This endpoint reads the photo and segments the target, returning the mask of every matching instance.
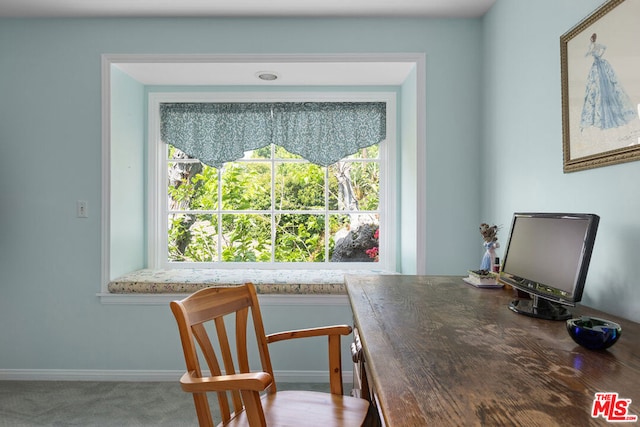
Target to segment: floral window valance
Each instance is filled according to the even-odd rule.
[[[164,103],[160,104],[161,140],[174,146],[205,164],[218,168],[226,162],[237,160],[244,156],[244,152],[264,147],[272,143],[283,147],[288,151],[298,155],[313,163],[323,166],[328,166],[364,148],[381,142],[386,136],[386,104],[382,102],[320,102],[288,103]]]

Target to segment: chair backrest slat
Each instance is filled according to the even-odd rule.
[[[218,360],[218,359],[212,345],[208,334],[203,324],[197,324],[192,327],[194,335],[201,349],[212,376],[217,376],[222,374]],[[229,421],[231,416],[229,406],[227,394],[226,392],[217,392],[217,396],[222,418],[224,422]]]
[[[240,372],[247,373],[250,371],[248,355],[247,340],[247,330],[248,308],[239,310],[236,314],[236,343],[238,366]]]
[[[219,343],[221,353],[225,370],[225,374],[229,375],[237,373],[236,371],[229,342],[223,317],[215,317],[214,321]],[[231,392],[234,411],[237,412],[242,410],[243,406],[241,397],[239,391],[233,391]]]

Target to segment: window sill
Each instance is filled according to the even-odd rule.
[[[107,292],[98,293],[102,304],[141,304],[162,305],[176,299],[180,299],[200,289],[212,286],[222,286],[237,285],[247,282],[253,282],[263,304],[271,304],[304,303],[300,297],[305,297],[315,304],[333,304],[345,300],[344,274],[364,275],[398,274],[379,270],[259,270],[255,269],[229,270],[201,269],[169,269],[159,270],[143,269],[122,276],[109,283]]]

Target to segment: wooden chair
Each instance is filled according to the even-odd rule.
[[[177,321],[187,368],[180,381],[184,391],[192,393],[200,426],[212,426],[213,422],[206,392],[216,392],[222,420],[220,425],[229,426],[359,426],[363,424],[369,407],[368,400],[343,395],[341,364],[340,335],[348,335],[352,328],[346,325],[297,330],[265,335],[255,287],[249,283],[241,286],[225,287],[212,287],[200,290],[180,301],[171,301],[170,306]],[[267,344],[290,339],[327,335],[329,344],[330,393],[302,391],[277,391]],[[251,372],[249,366],[247,333],[249,310],[255,333],[262,371]],[[225,325],[225,316],[235,318],[236,369]],[[219,349],[215,350],[206,330],[214,330],[218,338]],[[205,359],[211,375],[204,377],[199,360],[199,354]],[[224,370],[223,374],[216,352],[220,354]],[[213,323],[210,328],[204,326]]]

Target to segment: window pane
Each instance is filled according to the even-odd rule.
[[[271,146],[267,146],[262,148],[247,152],[245,152],[245,158],[248,159],[270,159],[271,157]]]
[[[278,210],[311,210],[309,209],[321,210],[325,210],[324,181],[324,169],[320,166],[308,163],[279,163],[276,167],[276,172],[275,181],[276,185],[275,192],[275,205]]]
[[[347,158],[351,159],[378,159],[379,155],[379,145],[377,144],[360,150]]]
[[[167,147],[167,159],[192,159],[196,160],[194,158],[189,156],[185,153],[179,149],[170,144],[165,144]]]
[[[222,216],[222,262],[271,262],[271,224],[270,215],[250,214],[226,214]]]
[[[168,218],[168,261],[173,262],[209,262],[217,260],[217,217],[210,215],[199,215],[171,214]]]
[[[167,189],[169,214],[168,229],[168,258],[170,262],[333,262],[377,262],[379,255],[378,230],[379,200],[379,151],[377,145],[362,150],[346,159],[326,168],[309,163],[277,146],[271,146],[247,152],[244,158],[227,164],[220,170],[204,165],[172,146],[168,146],[167,155],[168,181]],[[271,209],[297,212],[276,215],[272,236]],[[218,235],[218,218],[222,218],[221,235]],[[321,214],[306,214],[310,209],[325,212]],[[198,214],[190,211],[209,211],[213,214]],[[329,214],[326,210],[342,211],[342,214]],[[219,215],[221,210],[238,212]],[[272,166],[275,170],[272,184]]]
[[[168,162],[168,210],[210,210],[217,209],[217,170],[201,163],[182,163]]]
[[[329,167],[329,209],[350,211],[357,210],[377,210],[379,205],[379,164],[376,162],[337,162]]]
[[[304,159],[300,156],[289,152],[284,148],[280,146],[276,145],[274,147],[274,153],[275,151],[274,158],[277,159]]]
[[[270,163],[254,163],[232,162],[225,165],[222,175],[222,210],[270,210],[271,206],[271,168]]]
[[[330,262],[378,262],[379,256],[379,231],[378,219],[376,215],[358,214],[354,215],[330,215],[331,225]]]
[[[325,215],[295,214],[281,214],[276,216],[276,231],[275,262],[323,262],[325,259],[324,238],[325,232]]]

